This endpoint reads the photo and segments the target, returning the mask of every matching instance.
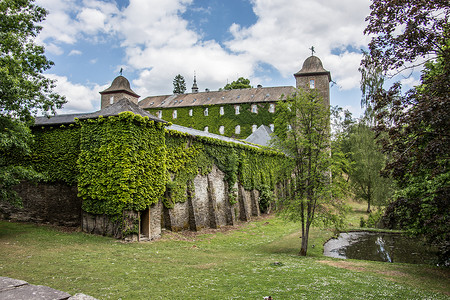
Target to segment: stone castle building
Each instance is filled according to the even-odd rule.
[[[125,97],[135,103],[141,108],[160,118],[178,125],[239,139],[245,139],[262,126],[266,126],[268,131],[273,131],[273,122],[277,102],[294,92],[295,88],[316,89],[323,99],[324,105],[330,106],[330,88],[331,76],[329,71],[325,70],[320,59],[315,56],[310,56],[304,61],[302,69],[294,74],[297,86],[261,87],[232,90],[210,91],[199,92],[195,75],[191,93],[166,95],[150,96],[138,101],[139,97],[130,87],[129,82],[122,76],[118,76],[107,89],[101,92],[101,105],[102,109]]]

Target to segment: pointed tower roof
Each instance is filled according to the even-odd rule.
[[[331,75],[329,71],[325,70],[320,59],[317,57],[313,55],[309,57],[304,61],[303,66],[301,70],[294,74],[295,77],[307,76],[312,75],[328,75],[328,78],[330,82],[331,80]]]
[[[138,98],[141,97],[135,93],[130,87],[130,83],[129,82],[124,76],[120,75],[114,79],[110,87],[99,93],[102,94],[106,94],[122,92]]]
[[[196,75],[194,75],[194,80],[192,88],[192,93],[198,93],[198,88],[196,80]]]

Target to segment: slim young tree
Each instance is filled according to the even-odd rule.
[[[343,207],[343,202],[338,199],[345,190],[346,181],[343,179],[342,172],[345,162],[342,155],[330,152],[330,115],[329,108],[324,106],[319,94],[314,90],[308,92],[298,89],[294,95],[287,97],[286,101],[280,101],[277,107],[278,112],[275,121],[275,145],[292,158],[290,196],[280,204],[283,208],[282,213],[288,219],[301,222],[302,239],[300,255],[306,256],[307,252],[310,227],[314,223],[323,223],[328,225],[330,221],[337,226],[342,225]]]

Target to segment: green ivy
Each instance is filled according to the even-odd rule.
[[[199,130],[203,130],[208,125],[208,132],[219,134],[219,127],[224,125],[224,136],[232,137],[242,139],[248,137],[252,132],[252,125],[266,125],[273,124],[274,120],[275,114],[269,112],[269,107],[270,103],[266,102],[255,103],[258,107],[258,113],[251,113],[251,104],[247,103],[199,106],[189,107],[151,109],[147,110],[155,116],[160,109],[162,112],[162,118],[166,120],[182,126],[189,127]],[[234,105],[240,105],[240,113],[236,115]],[[240,134],[235,134],[235,129],[236,125],[240,125]],[[173,119],[173,111],[177,109],[177,118]],[[220,116],[220,107],[224,108],[224,114]],[[208,107],[208,116],[204,116],[204,111]],[[193,115],[189,116],[189,109],[193,109]]]
[[[157,123],[129,112],[125,112],[116,117],[100,118],[93,120],[81,121],[81,140],[78,164],[80,174],[78,181],[78,192],[83,201],[82,207],[84,211],[95,214],[103,214],[120,217],[125,210],[136,211],[141,211],[147,208],[153,203],[157,203],[164,193],[167,179],[166,172],[166,155],[164,129],[163,123]]]
[[[35,170],[43,174],[48,181],[53,182],[61,181],[71,185],[76,184],[78,175],[77,160],[80,153],[80,126],[77,124],[72,124],[68,125],[62,125],[58,127],[37,127],[33,128],[34,142],[32,146],[31,164]]]

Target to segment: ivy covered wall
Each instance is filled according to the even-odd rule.
[[[224,126],[224,136],[233,137],[239,139],[243,139],[249,136],[252,132],[252,125],[256,126],[273,124],[275,113],[269,112],[269,107],[271,103],[267,102],[253,103],[257,105],[257,113],[252,112],[252,104],[248,103],[212,105],[171,108],[157,108],[147,110],[152,114],[157,116],[158,111],[162,110],[162,119],[183,126],[192,128],[203,131],[206,126],[208,126],[208,131],[215,134],[221,134],[219,131],[220,126]],[[240,124],[240,134],[235,134],[235,127]],[[239,114],[236,115],[235,108],[239,104]],[[208,115],[205,117],[205,109],[208,108]],[[192,116],[188,115],[191,108],[193,112]],[[176,109],[176,118],[173,118],[173,113]],[[221,107],[223,107],[223,115],[220,114]]]
[[[157,203],[164,193],[167,179],[166,170],[166,155],[164,129],[164,124],[155,122],[129,112],[124,112],[115,117],[92,119],[81,122],[81,128],[80,153],[78,161],[79,174],[78,181],[78,189],[79,195],[83,200],[83,210],[93,214],[104,214],[112,216],[120,216],[125,211],[142,211],[152,204]]]

